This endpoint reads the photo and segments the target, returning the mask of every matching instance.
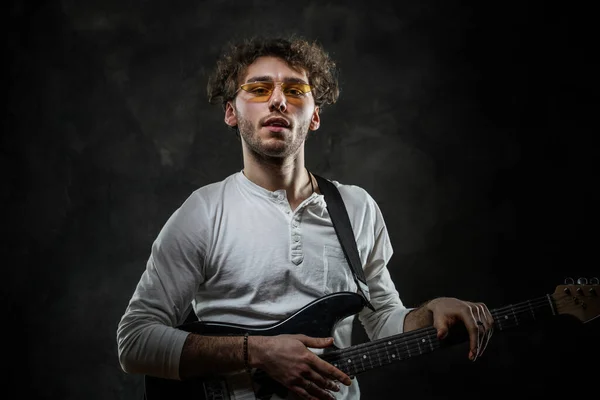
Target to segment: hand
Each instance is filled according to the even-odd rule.
[[[333,345],[333,338],[316,338],[303,335],[279,335],[277,336],[250,336],[248,342],[249,363],[253,367],[259,368],[269,374],[274,379],[303,398],[328,400],[334,398],[330,391],[340,391],[339,387],[335,380],[349,386],[351,382],[350,378],[340,370],[323,360],[307,348],[325,348]]]
[[[469,355],[469,359],[474,361],[483,354],[493,333],[493,328],[494,320],[486,305],[482,303],[475,303],[464,301],[454,298],[437,298],[429,302],[425,307],[433,313],[433,325],[437,330],[437,335],[439,339],[443,339],[448,333],[450,327],[459,321],[463,322],[469,334],[470,348]]]

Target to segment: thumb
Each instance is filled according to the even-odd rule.
[[[334,340],[333,337],[320,338],[305,336],[303,336],[298,338],[306,347],[317,348],[324,348],[328,347],[332,345]]]
[[[437,331],[437,338],[441,340],[445,339],[447,337],[449,330],[448,326],[444,321],[443,319],[439,318],[434,318],[433,326]]]
[[[447,337],[448,333],[448,329],[446,328],[437,328],[437,338],[441,340],[445,339]]]

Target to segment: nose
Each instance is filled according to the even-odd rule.
[[[281,85],[276,84],[271,95],[269,99],[269,107],[270,111],[277,110],[281,112],[285,112],[287,108],[287,100],[282,90]]]

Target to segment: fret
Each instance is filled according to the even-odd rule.
[[[416,344],[417,342],[417,346],[419,350],[419,354],[421,354],[422,356],[423,353],[420,342],[417,339]]]
[[[392,359],[390,362],[395,360],[400,359],[400,355],[398,351],[397,345],[394,342],[393,346]],[[392,345],[392,342],[389,342],[390,345]]]
[[[511,305],[510,307],[514,317],[516,325],[519,325],[519,321],[516,314],[513,306]]]
[[[391,363],[391,359],[390,354],[388,350],[388,345],[391,345],[391,341],[387,341],[384,347],[385,351],[388,361],[388,363]]]
[[[350,375],[355,375],[357,371],[353,371],[354,365],[351,358],[347,358],[346,361],[347,374]]]
[[[430,336],[428,336],[428,340],[430,347],[431,351],[434,351],[434,347]]]
[[[502,318],[498,318],[494,317],[495,322],[499,325],[498,326],[499,330],[503,330],[501,319]]]
[[[394,345],[394,360],[402,360],[402,353],[398,347],[398,342],[395,342]]]
[[[408,356],[408,357],[412,357],[412,355],[409,347],[407,341],[405,341],[405,346],[407,350]]]
[[[556,315],[556,311],[550,295],[546,295],[546,299],[548,300],[550,309],[552,313],[553,316]]]
[[[505,314],[504,317],[505,321],[507,321],[508,323],[509,319],[509,316]]]
[[[531,305],[531,303],[528,299],[527,304],[529,308],[529,310],[530,310],[534,320],[536,320],[536,316],[533,308]]]

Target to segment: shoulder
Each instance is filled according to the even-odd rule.
[[[337,188],[345,201],[357,202],[361,204],[365,202],[374,202],[374,200],[370,194],[362,187],[355,184],[343,183],[336,180],[330,180]]]
[[[338,190],[349,213],[358,214],[368,214],[373,215],[378,212],[378,207],[375,200],[368,191],[359,185],[340,181],[333,179],[325,178],[333,184]]]
[[[185,226],[196,226],[203,221],[211,218],[223,208],[223,203],[228,194],[234,187],[235,173],[220,181],[208,184],[192,191],[177,208],[173,213],[170,219],[180,225]]]
[[[188,208],[207,207],[209,208],[221,203],[227,193],[233,189],[235,185],[236,174],[233,174],[220,181],[208,184],[197,189],[190,193],[181,206],[181,208],[190,209]]]
[[[163,242],[173,238],[177,240],[182,240],[187,237],[190,242],[203,242],[204,232],[212,226],[212,222],[214,218],[222,209],[223,200],[226,192],[230,190],[235,173],[221,181],[208,184],[192,191],[183,201],[171,214],[164,225],[160,233],[159,237]]]
[[[376,202],[371,195],[362,187],[358,185],[346,182],[341,182],[335,179],[328,178],[322,177],[333,184],[338,190],[344,202],[347,206],[354,205],[364,205]]]

